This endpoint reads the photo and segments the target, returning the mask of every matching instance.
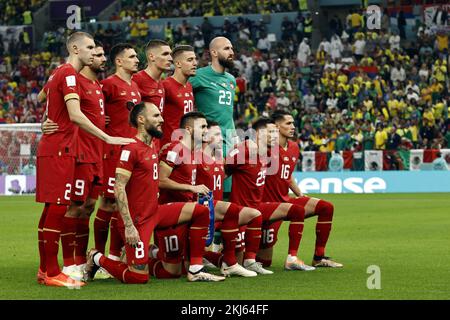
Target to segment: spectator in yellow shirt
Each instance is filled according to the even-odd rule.
[[[375,134],[375,149],[380,150],[385,150],[386,148],[386,143],[388,139],[388,135],[385,129],[384,130],[384,125],[381,123],[380,122],[377,126],[377,128]]]

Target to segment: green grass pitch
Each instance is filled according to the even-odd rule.
[[[334,202],[335,208],[334,223],[326,253],[345,265],[343,269],[320,269],[310,272],[283,272],[283,264],[287,250],[287,223],[283,224],[276,247],[272,269],[275,274],[248,279],[228,278],[224,283],[188,283],[186,279],[166,280],[151,279],[147,285],[123,285],[113,279],[93,282],[78,290],[47,287],[37,284],[35,276],[38,267],[37,226],[43,204],[36,204],[33,197],[0,197],[0,299],[148,299],[300,299],[450,299],[450,194],[438,194],[428,194],[320,195],[324,199]],[[310,264],[313,252],[315,237],[314,229],[316,218],[306,220],[304,234],[299,253],[301,258]],[[372,265],[380,266],[381,275],[381,289],[367,289],[367,281],[371,274],[367,273],[367,268]],[[94,242],[91,236],[90,245]]]

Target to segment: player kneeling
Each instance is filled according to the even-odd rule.
[[[185,223],[189,226],[190,264],[187,276],[189,281],[224,281],[224,277],[216,276],[206,272],[202,264],[202,260],[209,223],[209,210],[205,207],[195,203],[172,203],[165,205],[158,205],[159,180],[158,167],[158,156],[153,144],[153,139],[162,137],[161,127],[163,122],[159,109],[153,103],[141,103],[134,106],[130,114],[130,123],[138,129],[138,133],[135,138],[136,142],[122,149],[116,172],[115,194],[120,214],[118,226],[124,241],[127,257],[127,264],[109,259],[97,250],[93,249],[88,253],[87,264],[85,271],[85,280],[92,280],[97,270],[102,267],[116,278],[124,283],[143,284],[149,281],[148,254],[150,239],[156,225],[167,227]]]

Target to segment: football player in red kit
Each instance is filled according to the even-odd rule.
[[[289,230],[289,247],[286,265],[289,270],[299,270],[308,271],[316,269],[306,265],[297,256],[298,248],[302,237],[304,214],[304,208],[290,203],[270,202],[262,202],[266,175],[271,173],[277,167],[277,163],[273,161],[269,164],[270,158],[268,154],[271,146],[275,145],[278,141],[276,125],[266,118],[260,118],[252,126],[256,134],[256,142],[248,140],[236,146],[229,154],[226,160],[226,171],[234,176],[230,201],[245,206],[256,208],[262,213],[262,220],[259,225],[248,224],[246,229],[241,227],[241,232],[245,232],[245,238],[244,267],[261,274],[272,274],[272,271],[264,269],[261,263],[256,261],[256,256],[260,247],[261,237],[271,237],[261,231],[261,227],[276,221],[286,220],[290,221]]]
[[[73,183],[74,191],[71,196],[71,203],[65,218],[65,222],[61,237],[64,265],[62,272],[77,280],[81,280],[83,276],[83,271],[86,260],[86,255],[89,236],[89,217],[94,210],[100,189],[101,179],[103,175],[102,163],[103,153],[103,141],[79,129],[78,134],[76,163]],[[80,87],[80,106],[81,110],[93,124],[102,130],[105,130],[104,99],[101,86],[97,79],[97,73],[105,71],[106,67],[106,59],[102,44],[96,41],[95,53],[92,65],[84,67],[78,75]],[[58,130],[58,124],[47,118],[42,127],[43,134],[52,134]]]
[[[80,87],[77,73],[85,66],[89,66],[93,63],[95,51],[95,44],[91,35],[83,32],[74,32],[67,40],[66,44],[69,54],[68,62],[55,69],[44,88],[38,95],[39,101],[47,100],[46,117],[58,124],[58,129],[55,133],[43,136],[39,143],[37,154],[37,180],[36,201],[46,203],[38,227],[38,232],[40,263],[37,279],[38,283],[54,286],[79,287],[83,285],[81,281],[76,281],[60,271],[58,260],[59,239],[65,224],[64,220],[70,200],[75,166],[76,142],[78,127],[108,143],[115,144],[127,144],[133,140],[127,139],[112,137],[95,126],[80,110]]]
[[[192,85],[188,81],[189,77],[194,76],[196,72],[197,64],[197,59],[193,47],[188,45],[180,45],[173,50],[172,54],[175,70],[173,75],[162,81],[165,91],[165,98],[163,116],[164,120],[163,129],[163,136],[161,140],[161,147],[172,141],[178,140],[176,136],[172,140],[172,133],[179,128],[180,121],[183,115],[194,110],[194,98],[192,89]]]
[[[93,248],[89,251],[87,265],[85,271],[86,279],[91,280],[100,266],[106,270],[123,283],[142,284],[149,280],[148,254],[150,238],[156,225],[167,228],[178,224],[187,223],[189,228],[190,264],[187,277],[189,281],[222,281],[226,278],[207,273],[202,264],[202,259],[209,222],[209,211],[206,207],[196,203],[174,203],[163,205],[158,205],[159,178],[158,173],[158,156],[153,144],[153,139],[161,137],[163,120],[159,109],[152,103],[144,102],[134,106],[130,114],[130,121],[134,127],[137,127],[136,143],[122,149],[116,171],[115,193],[120,214],[119,223],[120,232],[126,244],[127,264],[107,258],[99,251]]]
[[[264,190],[264,199],[271,201],[287,202],[305,207],[305,219],[314,216],[318,215],[318,220],[316,224],[316,237],[315,250],[312,265],[316,267],[326,267],[339,268],[344,266],[340,263],[336,262],[325,256],[325,248],[331,231],[334,207],[330,202],[316,198],[311,198],[303,195],[297,185],[292,175],[298,159],[300,155],[300,151],[298,146],[295,142],[290,140],[294,136],[295,130],[294,119],[288,111],[276,110],[271,117],[279,131],[279,145],[272,150],[272,155],[279,157],[279,168],[276,174],[267,176],[266,179],[266,186]],[[281,220],[264,227],[265,232],[272,235],[270,243],[263,241],[262,247],[258,254],[258,259],[266,266],[271,265],[273,246],[276,242]],[[289,189],[291,189],[297,197],[293,198],[289,198]]]
[[[203,139],[207,131],[207,123],[206,119],[202,113],[194,112],[183,114],[180,124],[180,129],[184,131],[182,138],[169,144],[165,145],[161,151],[160,160],[160,195],[159,199],[160,203],[170,203],[174,201],[196,201],[197,194],[206,195],[210,190],[207,186],[196,184],[197,167],[201,165],[209,165],[202,162],[202,149]],[[238,233],[240,212],[243,208],[231,203],[222,201],[214,201],[215,221],[221,221],[224,242],[223,257],[223,263],[221,267],[221,271],[225,276],[237,275],[247,277],[252,277],[258,274],[245,269],[237,263],[235,252],[235,239]],[[261,216],[255,210],[254,215]],[[164,245],[165,243],[160,244],[158,241],[158,245]]]
[[[143,101],[152,103],[159,107],[160,111],[164,117],[165,101],[165,90],[161,78],[163,73],[171,70],[172,60],[170,45],[165,40],[153,39],[147,43],[145,50],[147,61],[147,67],[144,69],[138,72],[133,76],[133,80],[137,83]],[[159,150],[161,146],[159,140],[155,140],[155,147]]]
[[[106,132],[120,136],[130,138],[136,136],[136,128],[131,127],[128,121],[129,113],[127,106],[128,103],[138,104],[141,100],[137,84],[132,80],[132,76],[138,69],[138,65],[139,61],[135,50],[130,44],[122,43],[111,47],[110,58],[115,67],[116,72],[112,75],[101,82],[105,100],[105,114],[109,118],[109,122],[106,126]],[[115,177],[115,170],[120,154],[120,149],[115,146],[105,144],[103,152],[103,195],[96,216],[94,223],[94,229],[95,245],[96,249],[104,253],[108,235],[109,228],[111,225],[111,236],[109,257],[118,261],[123,244],[120,235],[114,228],[118,215],[115,203],[114,189]],[[107,274],[101,270],[97,275],[107,279]]]

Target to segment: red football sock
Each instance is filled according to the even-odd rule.
[[[103,255],[100,259],[100,265],[112,275],[117,279],[124,283],[131,284],[144,284],[148,282],[149,278],[149,274],[144,274],[133,272],[128,269],[128,265],[123,263],[119,261],[115,261],[108,258]]]
[[[331,203],[323,200],[321,200],[316,204],[315,212],[318,216],[318,220],[316,226],[316,232],[315,255],[318,256],[325,256],[325,249],[329,236],[332,226],[332,221],[333,217],[334,207]]]
[[[86,255],[89,239],[89,218],[78,218],[77,225],[76,236],[75,259],[75,265],[81,265],[86,263]]]
[[[56,276],[61,272],[58,261],[58,255],[60,235],[63,224],[63,219],[65,214],[67,210],[67,206],[65,205],[50,204],[47,213],[47,217],[45,221],[43,230],[45,252],[46,262],[47,276],[51,277]]]
[[[94,231],[95,245],[95,249],[103,253],[105,252],[105,248],[108,236],[109,226],[112,215],[113,212],[109,212],[98,208],[94,223]]]
[[[191,222],[189,228],[189,237],[190,259],[190,265],[202,265],[202,258],[204,253],[204,249],[206,242],[206,238],[208,233],[209,217],[209,209],[204,206],[200,205],[196,205],[192,214]]]
[[[302,238],[302,234],[304,226],[303,222],[304,222],[305,211],[304,208],[296,205],[292,205],[288,212],[286,220],[290,221],[289,230],[289,245],[288,254],[292,256],[297,256],[299,246]]]
[[[70,266],[75,264],[74,255],[75,251],[76,237],[76,232],[78,220],[77,218],[69,217],[65,216],[63,220],[63,224],[61,232],[61,238],[64,266]]]
[[[164,267],[161,260],[150,258],[148,263],[149,267],[149,274],[159,279],[171,279],[180,278],[181,275],[179,275],[173,274],[167,271]]]
[[[256,259],[256,254],[259,249],[261,238],[262,230],[261,232],[262,220],[262,214],[260,216],[253,218],[247,225],[245,236],[245,247],[244,260],[249,259]]]
[[[121,253],[122,247],[124,244],[122,237],[119,230],[117,226],[118,221],[117,219],[117,215],[120,214],[116,211],[115,211],[111,219],[110,228],[110,245],[109,254],[115,256],[120,257]]]
[[[263,267],[270,267],[272,263],[272,262],[271,258],[270,260],[263,259],[257,256],[256,259],[257,262],[261,262]]]
[[[221,227],[223,243],[223,248],[222,252],[223,256],[223,260],[229,267],[237,263],[235,252],[236,237],[239,231],[239,216],[240,208],[234,204],[230,204],[230,205],[224,217]]]
[[[39,268],[42,272],[46,272],[45,253],[44,231],[43,230],[48,211],[49,205],[50,204],[46,203],[43,209],[43,210],[38,226],[38,246],[39,250],[40,262]]]
[[[217,267],[221,267],[223,257],[222,253],[210,251],[206,251],[204,255],[205,259],[206,259],[210,262]]]

